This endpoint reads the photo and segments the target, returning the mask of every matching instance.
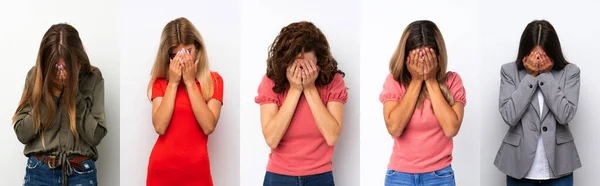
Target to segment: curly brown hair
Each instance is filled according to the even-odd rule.
[[[276,93],[280,93],[284,91],[289,84],[286,74],[286,70],[292,63],[297,56],[299,54],[313,51],[317,59],[316,65],[321,69],[315,82],[315,86],[323,86],[329,84],[334,78],[337,72],[343,76],[346,74],[337,68],[337,62],[332,55],[330,51],[330,47],[326,38],[322,32],[313,23],[305,21],[298,22],[292,23],[282,29],[269,48],[269,52],[267,62],[267,69],[266,76],[275,82],[272,90]]]

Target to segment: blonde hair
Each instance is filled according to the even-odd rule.
[[[187,19],[182,17],[171,21],[163,28],[158,52],[151,73],[151,79],[148,85],[147,91],[147,96],[151,98],[153,83],[159,78],[168,78],[169,64],[170,62],[169,53],[172,48],[182,44],[187,45],[194,44],[197,50],[195,58],[199,61],[197,67],[196,78],[200,83],[204,100],[208,100],[213,96],[214,90],[213,80],[212,79],[208,62],[208,58],[204,42],[199,32],[193,24]]]
[[[433,22],[426,20],[422,20],[413,22],[407,26],[403,32],[399,43],[390,61],[389,69],[395,80],[401,83],[407,88],[412,78],[405,64],[406,64],[407,54],[413,50],[422,47],[428,47],[433,49],[438,57],[438,65],[437,80],[441,90],[446,100],[450,105],[454,105],[454,99],[445,82],[446,81],[447,59],[447,53],[443,37],[439,29]],[[421,106],[425,98],[429,97],[429,93],[424,85],[421,90],[417,103]]]

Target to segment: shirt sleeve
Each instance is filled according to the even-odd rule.
[[[348,96],[347,87],[346,89],[345,83],[341,74],[337,73],[332,81],[329,85],[329,91],[327,95],[327,102],[340,102],[344,104],[347,102]]]
[[[163,97],[165,93],[165,88],[166,80],[164,79],[156,79],[154,83],[153,83],[151,99],[152,100],[155,98],[159,97]]]
[[[384,103],[388,101],[393,101],[400,102],[402,98],[406,91],[406,89],[399,82],[395,80],[392,74],[389,74],[386,78],[385,82],[384,83],[382,92],[380,94],[379,98],[381,103]]]
[[[272,89],[274,86],[274,82],[265,75],[266,76],[263,76],[262,80],[258,88],[258,94],[255,98],[255,102],[260,105],[272,103],[279,105],[280,101],[278,97],[278,94],[273,91]]]
[[[214,90],[212,98],[217,100],[223,103],[224,85],[222,77],[216,72],[211,72],[214,84]]]
[[[446,83],[448,86],[449,91],[452,93],[454,101],[462,103],[464,105],[466,105],[466,91],[465,91],[461,77],[455,72],[448,72],[447,77],[447,81]]]

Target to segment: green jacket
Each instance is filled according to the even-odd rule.
[[[76,154],[86,156],[97,161],[98,153],[96,147],[107,133],[105,122],[104,99],[104,80],[99,69],[95,68],[91,73],[80,75],[79,84],[77,90],[79,93],[76,97],[76,127],[79,134],[79,143],[76,143],[76,139],[70,128],[68,113],[66,109],[57,101],[61,98],[55,98],[53,103],[57,104],[57,109],[53,123],[44,133],[44,137],[45,149],[42,144],[42,136],[39,131],[34,128],[33,121],[31,114],[32,110],[32,105],[26,106],[18,112],[14,125],[14,129],[19,141],[25,145],[24,154],[27,156],[37,154],[61,156],[68,156]],[[33,68],[27,74],[27,80],[31,76]],[[44,118],[44,107],[41,107],[42,118]]]

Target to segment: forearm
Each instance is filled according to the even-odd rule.
[[[500,113],[505,123],[511,126],[515,126],[520,121],[528,107],[534,94],[537,89],[537,82],[536,78],[530,75],[526,75],[523,80],[521,80],[519,84],[516,84],[509,74],[508,74],[502,70],[502,76],[499,97],[499,107]]]
[[[564,88],[560,88],[559,84],[554,78],[552,74],[548,73],[543,73],[537,76],[540,81],[539,86],[542,93],[544,97],[545,102],[559,124],[567,125],[574,117],[576,113],[578,104],[580,87],[579,71],[577,70],[575,73],[571,74],[565,83]]]
[[[318,91],[313,85],[312,87],[304,89],[304,94],[307,100],[310,109],[318,129],[324,137],[329,146],[333,146],[336,142],[339,136],[342,127],[342,123],[337,121],[330,112],[322,101]]]
[[[156,111],[153,113],[152,118],[153,124],[156,132],[161,135],[164,134],[170,123],[174,108],[174,105],[178,84],[174,83],[169,83],[166,90],[161,102]]]
[[[422,81],[416,80],[410,81],[410,83],[405,93],[402,97],[401,101],[386,115],[385,120],[387,129],[390,134],[394,137],[398,137],[402,135],[404,129],[408,124],[413,115],[421,89],[423,85]]]
[[[32,116],[27,113],[20,113],[17,120],[14,124],[14,130],[18,139],[22,144],[26,144],[30,142],[31,140],[37,136],[38,132],[37,128],[36,130],[33,124],[33,120]]]
[[[439,84],[435,79],[426,81],[426,84],[432,106],[433,111],[440,125],[446,136],[451,137],[455,136],[457,134],[460,127],[460,119],[458,115],[450,105],[445,98],[445,97],[441,91]]]
[[[78,111],[82,111],[84,112],[82,125],[77,128],[80,134],[85,141],[91,146],[97,146],[106,134],[107,132],[105,121],[104,98],[104,81],[102,80],[95,85],[92,101],[92,105],[84,104],[84,108],[79,108]],[[87,103],[87,100],[79,100],[83,103]],[[89,108],[86,106],[90,106]]]
[[[290,89],[287,94],[286,98],[284,100],[282,105],[277,112],[271,119],[262,122],[266,123],[263,127],[263,134],[267,143],[269,147],[273,149],[277,147],[280,141],[287,130],[291,121],[293,117],[300,97],[302,92],[299,90],[294,89]]]
[[[206,102],[202,96],[195,82],[193,83],[186,84],[186,88],[191,104],[193,112],[197,122],[205,134],[208,135],[212,133],[216,127],[217,121],[216,117],[213,113],[209,108]]]

